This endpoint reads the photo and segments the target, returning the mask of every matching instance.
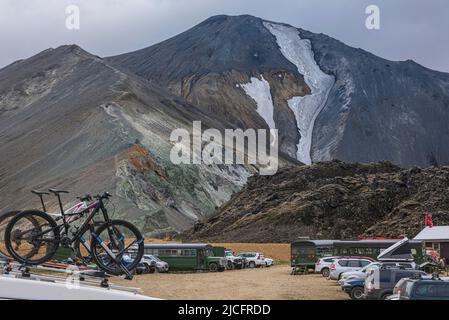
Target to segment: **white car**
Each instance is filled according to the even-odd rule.
[[[226,260],[226,267],[228,270],[235,269],[241,269],[246,267],[245,262],[245,261],[242,257],[238,256],[235,256],[233,252],[230,250],[225,250],[225,257],[227,261]]]
[[[169,271],[169,265],[168,263],[163,261],[157,257],[152,255],[144,255],[141,262],[144,263],[147,261],[149,262],[153,261],[154,262],[156,266],[156,270],[161,273],[164,273]]]
[[[315,264],[315,272],[317,273],[321,273],[323,277],[328,277],[330,273],[330,267],[334,260],[338,258],[336,257],[322,257],[324,258],[320,258]]]
[[[267,267],[269,267],[273,265],[274,264],[274,260],[270,258],[265,258],[265,263]]]
[[[331,264],[330,269],[330,273],[329,278],[333,280],[340,280],[341,277],[344,272],[351,271],[358,271],[362,269],[364,267],[370,264],[373,261],[366,259],[359,259],[353,258],[347,259],[349,258],[345,258],[343,259],[337,259]]]
[[[239,254],[240,257],[244,257],[246,259],[247,265],[250,268],[260,267],[264,267],[266,266],[264,254],[257,252],[245,252]]]

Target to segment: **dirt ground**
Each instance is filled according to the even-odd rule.
[[[237,300],[241,299],[256,300],[337,300],[348,299],[347,294],[343,293],[335,281],[328,280],[317,274],[290,276],[291,267],[287,265],[279,265],[268,268],[235,270],[218,273],[175,273],[161,274],[157,273],[137,276],[131,281],[111,279],[111,283],[143,288],[143,294],[163,299],[190,300]]]

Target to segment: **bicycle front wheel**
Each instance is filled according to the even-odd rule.
[[[126,221],[118,220],[114,220],[108,223],[105,223],[97,229],[91,243],[91,254],[99,268],[112,275],[121,275],[125,273],[124,268],[131,272],[135,269],[142,259],[144,252],[144,239],[139,230],[132,224]]]
[[[30,264],[41,264],[51,259],[59,246],[60,236],[58,227],[54,219],[46,213],[39,211],[23,211],[12,218],[8,224],[5,231],[5,242],[6,248],[12,257],[21,263]]]

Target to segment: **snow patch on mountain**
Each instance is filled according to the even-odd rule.
[[[328,98],[329,93],[335,82],[334,77],[324,73],[316,63],[310,40],[300,38],[298,30],[293,27],[272,23],[264,22],[265,27],[275,36],[278,44],[283,55],[298,68],[299,73],[303,75],[306,83],[311,88],[311,94],[303,97],[293,97],[287,102],[295,115],[300,136],[297,148],[297,159],[306,164],[312,164],[311,154],[311,150],[313,130],[316,118],[324,107]]]
[[[257,105],[257,111],[260,116],[265,120],[270,129],[275,129],[276,125],[275,124],[273,115],[274,111],[273,103],[270,88],[270,84],[261,75],[261,79],[255,78],[257,77],[252,77],[249,83],[241,85],[247,95],[254,99]]]

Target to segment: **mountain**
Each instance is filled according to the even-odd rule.
[[[313,239],[355,239],[359,237],[384,237],[397,238],[405,235],[412,238],[424,227],[424,213],[429,212],[433,214],[434,225],[444,225],[449,223],[449,167],[439,167],[402,169],[388,162],[369,164],[349,164],[337,161],[319,163],[309,166],[284,167],[274,176],[252,176],[242,190],[232,196],[231,200],[220,208],[215,216],[196,224],[194,228],[184,233],[182,237],[187,240],[195,239],[204,241],[243,242],[290,242],[301,236],[307,236]]]
[[[335,39],[280,23],[269,22],[252,16],[220,16],[212,17],[183,33],[154,46],[106,59],[122,70],[128,70],[157,84],[166,87],[175,94],[183,97],[209,114],[215,114],[235,125],[244,128],[258,128],[275,127],[279,129],[280,147],[283,152],[307,164],[335,159],[365,163],[388,160],[403,167],[449,164],[449,150],[446,146],[449,136],[449,74],[427,69],[411,61],[395,62],[382,59],[363,50],[350,47]]]
[[[212,118],[184,100],[141,78],[118,70],[99,57],[93,55],[74,45],[47,50],[31,58],[20,61],[0,70],[0,194],[0,207],[3,212],[8,210],[40,207],[38,199],[29,192],[33,188],[60,187],[71,191],[71,195],[63,198],[67,201],[73,201],[75,197],[87,193],[96,194],[107,190],[114,193],[114,215],[135,221],[147,235],[178,232],[191,226],[197,219],[206,217],[243,186],[252,169],[244,166],[205,166],[173,165],[169,158],[172,145],[169,139],[170,133],[177,128],[191,129],[192,121],[202,121],[203,126],[223,130],[231,125]],[[57,210],[54,199],[50,198],[54,210]]]
[[[136,222],[148,237],[177,233],[189,229],[198,221],[206,221],[218,211],[217,220],[240,197],[249,201],[248,208],[265,209],[251,204],[258,182],[277,187],[285,178],[285,184],[315,167],[301,167],[301,165],[336,159],[351,163],[358,162],[367,163],[387,160],[401,167],[449,164],[449,89],[449,75],[427,69],[411,61],[392,62],[346,45],[327,36],[246,15],[212,17],[179,35],[147,48],[113,57],[102,58],[91,54],[74,44],[46,50],[30,58],[18,61],[0,70],[0,207],[2,211],[40,206],[38,200],[28,192],[33,188],[59,187],[73,191],[67,202],[87,192],[93,194],[107,190],[114,193],[113,215]],[[171,143],[170,135],[174,129],[182,128],[192,132],[192,121],[201,121],[204,129],[213,128],[222,133],[227,129],[262,129],[275,128],[279,130],[280,174],[271,178],[254,177],[244,190],[249,194],[238,193],[259,167],[252,165],[175,165],[170,160]],[[394,186],[399,167],[373,165],[379,172],[387,170],[385,178]],[[392,203],[373,202],[381,207],[379,219],[393,210]],[[294,186],[286,194],[294,198],[303,186]],[[273,217],[265,222],[282,227],[274,210]],[[330,166],[329,179],[336,179],[340,171]],[[269,208],[276,200],[269,197],[259,204]],[[281,240],[281,236],[269,231],[265,239]],[[239,213],[232,213],[225,221],[240,221]],[[338,185],[323,185],[329,187],[329,193],[339,193]],[[366,222],[378,225],[378,218],[367,216]],[[288,216],[301,233],[303,225],[297,224],[294,216]],[[198,236],[210,236],[208,224]],[[361,197],[348,197],[356,208]],[[336,235],[349,233],[327,230],[323,234]],[[233,225],[237,240],[241,229]],[[368,232],[364,225],[356,233]],[[50,206],[56,211],[55,202]]]

